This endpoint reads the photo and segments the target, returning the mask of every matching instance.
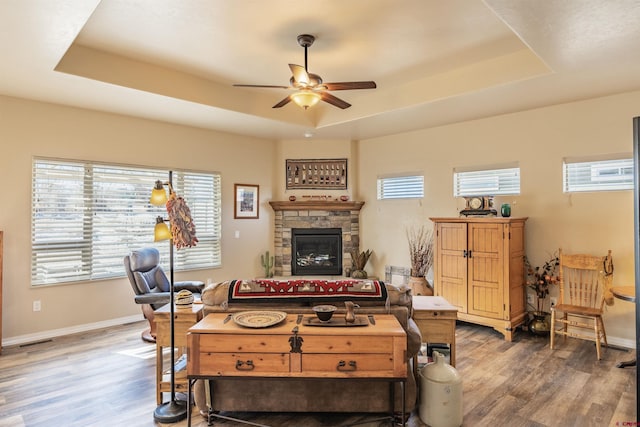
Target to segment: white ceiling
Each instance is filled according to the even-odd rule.
[[[0,2],[0,56],[0,94],[268,138],[284,139],[299,138],[310,130],[316,138],[362,139],[631,90],[640,89],[640,0],[298,0],[54,0],[4,0]],[[325,82],[375,80],[378,89],[331,92],[354,106],[343,111],[324,102],[306,111],[291,103],[279,109],[270,108],[290,93],[287,89],[236,88],[232,83],[287,85],[290,77],[289,63],[304,65],[304,51],[295,38],[303,32],[317,36],[309,51],[309,71],[321,75]]]

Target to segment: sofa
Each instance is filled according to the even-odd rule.
[[[410,289],[396,287],[379,281],[346,279],[322,280],[282,278],[272,279],[231,280],[208,285],[202,292],[203,314],[221,312],[232,313],[250,310],[273,310],[284,311],[290,314],[313,314],[313,305],[329,303],[339,308],[333,316],[344,316],[346,310],[344,301],[353,301],[359,306],[356,315],[393,314],[405,330],[407,337],[407,381],[405,385],[405,414],[411,413],[417,403],[417,377],[413,366],[414,358],[420,349],[422,339],[418,328],[412,317],[412,301]],[[232,379],[198,380],[194,386],[194,398],[200,414],[206,417],[210,407],[213,411],[246,412],[350,412],[387,413],[391,411],[389,383],[375,380],[316,380]],[[332,285],[344,285],[345,283],[357,285],[370,290],[375,284],[383,294],[369,298],[365,295]],[[393,411],[399,414],[402,410],[400,385],[396,383],[395,400]],[[319,295],[303,291],[316,288],[318,283],[330,288],[330,292]],[[243,298],[241,288],[246,291],[247,298]]]

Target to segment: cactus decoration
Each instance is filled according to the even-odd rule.
[[[261,254],[261,263],[264,269],[264,273],[265,278],[269,278],[273,277],[273,273],[271,270],[272,266],[273,268],[274,261],[274,257],[269,255],[269,251],[267,249],[266,254]]]

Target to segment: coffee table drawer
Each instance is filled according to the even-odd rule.
[[[216,353],[221,353],[225,352],[230,353],[246,353],[256,352],[275,353],[287,353],[290,351],[289,336],[281,335],[237,335],[215,334],[201,334],[199,347],[201,353],[209,352]]]
[[[394,337],[369,336],[365,335],[359,336],[343,336],[339,335],[327,336],[322,336],[306,334],[301,334],[305,340],[302,344],[302,349],[305,354],[312,353],[378,353],[389,353],[389,349],[394,347]]]
[[[270,374],[268,375],[289,373],[290,369],[290,357],[289,353],[200,353],[200,370],[203,375],[220,376],[258,376],[262,374]]]
[[[391,375],[394,370],[394,361],[392,356],[388,354],[356,354],[350,353],[340,354],[333,353],[331,354],[302,354],[302,371],[307,374],[314,373],[325,375],[337,375],[344,374],[356,376],[363,374],[370,377],[372,373],[380,376]]]

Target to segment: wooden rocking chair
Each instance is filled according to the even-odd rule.
[[[559,253],[559,295],[558,304],[551,308],[551,318],[550,349],[554,348],[556,334],[583,339],[595,341],[596,347],[597,359],[601,360],[601,342],[603,339],[605,347],[608,346],[604,324],[602,318],[603,308],[613,277],[613,263],[610,249],[606,256],[596,256],[579,254],[573,255],[564,254],[560,248]],[[585,330],[590,330],[592,334],[587,334]],[[562,317],[558,317],[558,312],[562,313]]]

